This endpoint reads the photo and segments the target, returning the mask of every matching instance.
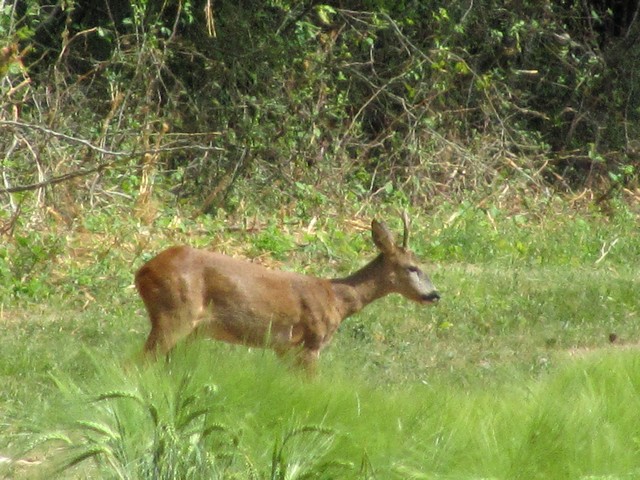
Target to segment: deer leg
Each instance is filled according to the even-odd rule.
[[[192,334],[196,327],[196,323],[191,315],[181,315],[175,312],[165,314],[159,314],[150,318],[151,322],[151,330],[145,344],[144,349],[145,354],[158,355],[167,355],[175,346],[178,342]]]
[[[172,335],[168,335],[165,329],[161,327],[156,323],[151,326],[151,330],[144,346],[144,353],[148,356],[162,356],[168,354],[177,342]]]
[[[296,365],[303,369],[309,377],[315,377],[317,373],[317,363],[320,353],[320,349],[314,349],[304,348],[299,351],[296,357]]]
[[[160,332],[158,328],[152,325],[152,327],[144,346],[144,350],[145,354],[155,353],[158,347]]]

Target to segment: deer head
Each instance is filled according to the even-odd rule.
[[[397,246],[386,224],[372,220],[372,231],[373,241],[380,251],[388,277],[389,287],[393,292],[399,293],[411,300],[421,303],[430,303],[437,302],[440,297],[430,279],[421,268],[413,252],[408,249],[409,231],[409,222],[405,211],[403,216],[404,230],[402,246]]]

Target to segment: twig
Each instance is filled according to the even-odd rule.
[[[607,249],[606,244],[606,242],[603,243],[601,250],[601,256],[595,261],[595,265],[601,262],[610,252],[619,240],[619,238],[615,238],[609,245]]]
[[[72,172],[56,177],[50,178],[46,180],[35,183],[0,189],[0,194],[21,192],[33,190],[59,183],[78,177],[88,175],[95,172],[100,171],[116,162],[114,161],[105,162],[89,169],[83,169]]]
[[[21,212],[21,205],[18,205],[16,209],[11,216],[10,219],[1,226],[0,227],[0,235],[8,234],[10,238],[13,234],[13,230],[14,232],[16,222]]]
[[[467,17],[473,8],[474,4],[474,0],[471,0],[469,7],[463,15],[460,20],[459,24],[464,24]]]
[[[66,141],[83,145],[92,150],[105,155],[119,157],[132,157],[137,155],[154,154],[177,151],[188,150],[215,151],[225,151],[220,147],[200,145],[186,145],[167,147],[157,147],[143,150],[117,151],[106,149],[95,145],[84,139],[64,134],[39,125],[7,120],[0,120],[0,126],[5,126],[27,130],[35,130]],[[77,177],[84,176],[100,171],[114,164],[115,160],[105,162],[101,163],[91,168],[78,170],[63,175],[38,182],[26,185],[11,187],[0,188],[0,194],[14,193],[38,189],[47,186],[63,182]]]
[[[98,152],[106,155],[117,156],[130,156],[136,153],[135,152],[115,151],[110,150],[99,147],[84,139],[70,136],[47,128],[40,125],[30,124],[15,121],[5,120],[0,120],[0,125],[16,127],[23,129],[40,131],[54,137],[63,139],[73,143],[78,143]]]
[[[95,145],[84,139],[64,134],[39,125],[6,120],[0,120],[0,126],[5,125],[30,130],[37,130],[57,138],[63,139],[73,143],[78,143],[105,155],[118,156],[133,156],[143,154],[151,154],[169,152],[181,150],[223,151],[224,149],[219,147],[200,145],[184,145],[172,147],[153,148],[144,150],[118,151],[109,150]]]

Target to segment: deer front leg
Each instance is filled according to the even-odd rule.
[[[328,331],[323,322],[318,321],[307,327],[302,339],[300,348],[296,353],[296,365],[305,370],[310,377],[315,376],[317,371],[317,362],[319,358],[321,350],[328,344],[331,338],[333,331]]]
[[[290,366],[296,369],[307,373],[309,377],[315,377],[317,360],[319,357],[319,350],[312,350],[303,346],[293,347],[294,348],[274,347],[273,349],[277,356]]]
[[[309,377],[315,377],[317,373],[317,363],[320,352],[319,348],[310,349],[312,348],[303,347],[298,353],[296,357],[296,365],[303,369]]]

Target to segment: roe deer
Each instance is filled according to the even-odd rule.
[[[404,234],[402,246],[397,246],[385,223],[373,220],[371,226],[373,240],[380,253],[373,261],[346,278],[326,279],[290,272],[273,270],[256,264],[217,253],[181,246],[172,247],[162,252],[142,266],[136,274],[135,284],[149,314],[151,330],[144,348],[146,353],[157,352],[165,354],[181,339],[196,332],[227,342],[274,349],[280,355],[294,349],[298,363],[312,371],[322,348],[327,345],[341,322],[375,300],[390,293],[399,293],[411,300],[424,304],[436,303],[440,297],[428,276],[420,268],[413,253],[408,250],[409,222],[406,212],[403,216]]]

